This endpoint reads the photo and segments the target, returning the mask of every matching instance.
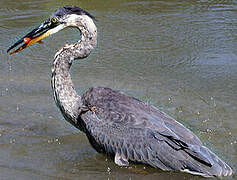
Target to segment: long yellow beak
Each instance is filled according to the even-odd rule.
[[[55,24],[53,24],[49,21],[45,21],[45,22],[41,24],[41,25],[34,29],[29,33],[19,40],[8,49],[7,52],[10,55],[14,54],[21,51],[27,47],[28,47],[35,43],[42,43],[42,40],[47,37],[51,35],[52,34],[57,32],[65,27],[64,24],[59,24],[61,23]],[[21,46],[14,50],[10,52],[10,50],[11,50],[19,45],[21,44]]]
[[[14,49],[11,53],[10,51],[10,55],[12,55],[16,53],[21,51],[27,47],[31,46],[33,44],[38,42],[39,43],[43,43],[42,40],[50,35],[50,33],[48,30],[47,32],[33,39],[27,38],[24,39],[25,44],[24,44],[15,50]],[[26,42],[27,41],[29,42]]]

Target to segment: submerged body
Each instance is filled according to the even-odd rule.
[[[98,87],[94,87],[87,91],[82,97],[83,105],[91,107],[91,106],[95,107],[95,112],[87,112],[79,117],[84,124],[85,132],[92,145],[97,151],[115,155],[115,162],[119,165],[128,165],[130,161],[144,163],[163,170],[177,170],[189,172],[193,174],[198,174],[204,176],[215,176],[228,175],[232,172],[228,165],[227,165],[206,147],[202,145],[201,141],[189,130],[169,116],[152,106],[132,97],[129,97],[117,91],[108,88]]]
[[[232,174],[231,168],[201,143],[201,141],[193,133],[171,117],[160,111],[156,108],[132,97],[127,96],[120,92],[109,88],[99,87],[90,88],[82,97],[77,94],[73,86],[70,76],[69,71],[72,64],[75,59],[81,59],[87,57],[96,45],[97,34],[97,30],[90,14],[83,10],[76,7],[69,6],[58,9],[50,18],[56,17],[58,25],[49,25],[50,30],[42,30],[45,34],[49,35],[69,26],[77,27],[81,32],[81,40],[74,44],[70,45],[65,45],[55,56],[52,71],[52,78],[51,82],[54,94],[54,98],[56,103],[66,120],[85,133],[91,144],[98,152],[108,154],[114,157],[115,163],[121,166],[128,166],[130,161],[142,163],[164,170],[169,170],[182,171],[207,177],[218,176],[228,176]],[[41,34],[32,38],[41,39],[47,35]],[[36,32],[40,31],[34,30],[28,34],[30,36]]]

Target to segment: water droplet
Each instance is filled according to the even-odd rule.
[[[107,171],[110,175],[111,171],[111,170],[108,166]]]
[[[14,142],[17,140],[13,139],[10,139],[10,144],[16,143]]]
[[[74,175],[76,173],[76,169],[72,169],[73,170],[71,171]]]

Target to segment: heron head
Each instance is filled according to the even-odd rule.
[[[77,26],[75,27],[85,26],[82,20],[85,19],[88,21],[92,21],[93,24],[93,21],[94,17],[86,11],[78,7],[74,6],[65,6],[63,7],[58,9],[45,21],[37,27],[20,39],[7,50],[7,52],[11,55],[17,52],[21,51],[25,48],[35,43],[41,43],[43,39],[65,28],[66,27],[70,27]],[[18,48],[12,51],[10,51],[16,47],[18,47]]]

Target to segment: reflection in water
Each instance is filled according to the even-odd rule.
[[[153,104],[169,114],[192,130],[213,151],[236,168],[237,164],[236,156],[237,144],[236,140],[237,128],[236,121],[237,113],[237,82],[236,39],[235,28],[237,4],[232,1],[124,1],[83,2],[67,1],[67,4],[74,4],[87,9],[100,20],[97,22],[99,42],[96,49],[89,58],[74,65],[72,72],[73,81],[79,93],[83,92],[92,86],[106,86],[121,90],[130,95]],[[54,104],[49,81],[51,75],[50,68],[54,54],[65,42],[70,43],[72,39],[79,39],[79,32],[75,30],[65,30],[46,40],[44,45],[28,48],[24,52],[11,57],[12,70],[9,71],[5,52],[8,46],[42,21],[53,11],[63,5],[63,1],[53,2],[48,0],[42,1],[24,0],[22,1],[0,2],[0,41],[5,43],[0,43],[0,97],[0,118],[0,169],[1,177],[25,179],[42,178],[49,179],[55,177],[89,179],[96,177],[96,179],[161,179],[197,179],[201,178],[179,173],[165,173],[148,167],[144,170],[141,165],[134,165],[130,168],[120,168],[115,165],[112,160],[96,153],[88,143],[86,137],[64,121]]]

